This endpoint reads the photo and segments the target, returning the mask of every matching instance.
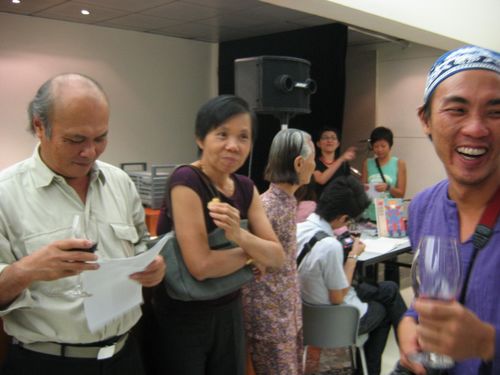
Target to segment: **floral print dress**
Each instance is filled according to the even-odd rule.
[[[257,375],[302,375],[303,340],[302,335],[302,308],[299,282],[296,264],[296,254],[297,250],[295,217],[297,204],[295,197],[289,195],[273,183],[269,188],[261,197],[262,201],[268,217],[286,253],[286,260],[284,265],[279,269],[266,274],[260,278],[248,284],[242,289],[244,318],[247,343]]]

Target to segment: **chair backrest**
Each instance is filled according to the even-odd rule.
[[[325,348],[335,348],[356,345],[359,323],[359,312],[356,307],[348,305],[313,305],[303,302],[303,323],[304,345],[310,345]]]

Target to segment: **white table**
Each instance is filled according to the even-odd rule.
[[[366,244],[365,251],[358,257],[357,274],[358,281],[370,281],[366,276],[365,267],[371,265],[375,265],[375,278],[378,273],[378,264],[382,262],[386,262],[391,260],[401,254],[411,252],[412,248],[408,237],[395,239],[382,237],[381,238],[370,236],[363,232],[360,239]],[[409,265],[395,262],[399,266],[409,267]]]
[[[365,251],[359,256],[358,261],[363,262],[365,265],[379,263],[403,253],[411,251],[410,241],[408,237],[400,238],[372,237],[367,237],[362,235],[361,240],[366,244]]]

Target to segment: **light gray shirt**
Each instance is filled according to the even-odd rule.
[[[92,171],[86,202],[82,202],[74,189],[68,185],[63,177],[56,174],[45,165],[38,154],[38,146],[32,157],[8,168],[0,173],[0,273],[10,264],[52,242],[72,237],[72,222],[75,214],[80,214],[85,223],[97,223],[88,227],[88,238],[98,242],[96,255],[102,259],[132,256],[145,250],[144,238],[148,235],[144,220],[144,211],[134,184],[123,170],[97,160]],[[136,307],[95,333],[89,331],[84,313],[83,298],[60,297],[52,292],[74,287],[78,278],[74,276],[46,282],[35,282],[7,307],[0,311],[6,332],[24,343],[47,341],[70,343],[86,343],[100,341],[126,332],[134,326],[141,314],[140,307]]]
[[[297,224],[297,247],[298,255],[303,248],[317,232],[322,231],[331,236],[326,237],[316,243],[311,250],[303,259],[298,269],[302,297],[305,302],[312,304],[331,304],[329,296],[329,290],[339,290],[349,287],[348,292],[344,298],[343,304],[353,305],[360,311],[360,317],[366,313],[368,305],[359,299],[354,289],[349,284],[343,268],[343,251],[341,243],[335,237],[333,231],[329,223],[322,219],[317,214],[313,213],[303,222]]]

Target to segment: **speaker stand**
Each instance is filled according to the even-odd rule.
[[[287,129],[290,120],[295,114],[296,113],[284,112],[280,112],[278,113],[273,113],[273,114],[280,122],[281,126],[281,130]]]

